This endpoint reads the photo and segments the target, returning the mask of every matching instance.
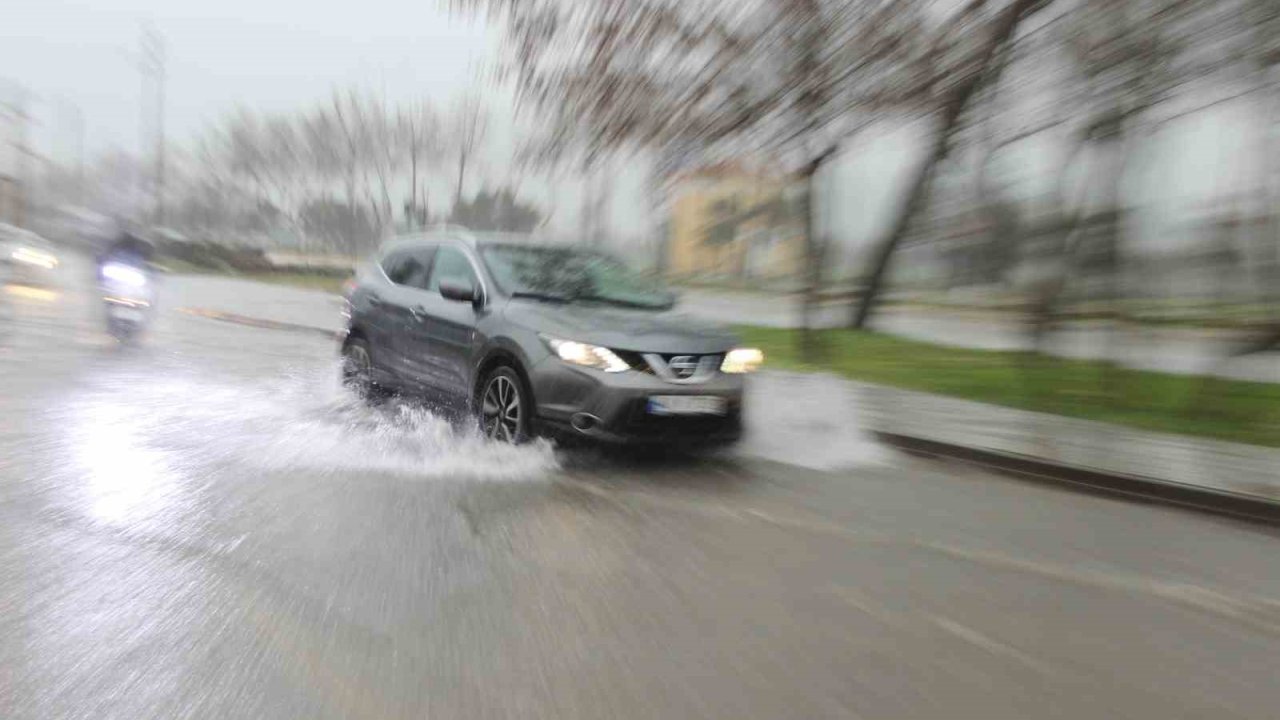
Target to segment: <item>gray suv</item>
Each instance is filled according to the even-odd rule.
[[[673,312],[675,296],[608,255],[586,247],[541,244],[527,237],[445,231],[402,238],[387,244],[347,288],[348,326],[342,344],[344,382],[366,396],[394,391],[427,396],[474,415],[486,436],[517,443],[537,434],[567,435],[608,442],[719,443],[735,441],[741,433],[744,377],[762,362],[760,351],[740,347],[736,337],[724,329]]]

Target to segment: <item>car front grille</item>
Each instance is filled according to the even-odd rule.
[[[642,353],[632,351],[614,350],[615,354],[630,366],[632,370],[648,374],[654,374],[653,370],[645,359]]]
[[[714,376],[718,371],[723,358],[723,353],[707,354],[673,353],[643,353],[631,351],[613,351],[621,358],[630,365],[632,369],[646,374],[655,375],[669,382],[678,383],[693,383],[704,382]]]

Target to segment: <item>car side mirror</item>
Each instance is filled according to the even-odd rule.
[[[473,284],[468,281],[449,278],[443,278],[439,284],[439,290],[442,297],[449,300],[461,302],[468,302],[474,304],[479,301],[479,293]]]

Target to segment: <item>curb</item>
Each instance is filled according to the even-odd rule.
[[[320,334],[331,339],[341,339],[342,335],[341,331],[333,331],[307,325],[268,320],[259,318],[199,308],[182,307],[178,308],[178,312],[189,315],[236,324],[264,329],[297,331]]]
[[[1065,464],[1013,453],[977,448],[874,429],[873,434],[885,444],[912,454],[955,460],[1014,475],[1029,481],[1079,489],[1083,488],[1104,494],[1151,502],[1280,526],[1280,500],[1157,479]]]

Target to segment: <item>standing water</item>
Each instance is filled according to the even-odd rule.
[[[266,470],[322,473],[385,472],[427,479],[508,481],[541,477],[557,464],[549,442],[513,446],[486,441],[470,424],[453,422],[422,406],[394,400],[377,407],[367,405],[342,388],[334,365],[293,371],[270,379],[215,378],[189,372],[161,373],[118,372],[97,378],[91,390],[80,393],[61,411],[67,413],[63,425],[73,434],[71,441],[93,457],[83,458],[86,463],[133,466],[161,463],[195,469],[203,465],[230,463]]]

